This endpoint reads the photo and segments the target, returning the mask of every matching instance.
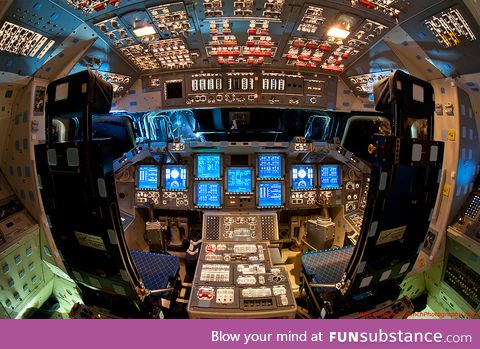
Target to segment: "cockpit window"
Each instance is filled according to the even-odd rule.
[[[332,118],[327,114],[319,114],[317,115],[312,115],[308,120],[307,124],[305,128],[305,138],[310,139],[315,139],[324,140],[328,138],[328,132]]]
[[[328,111],[293,109],[228,108],[215,108],[211,109],[190,109],[153,111],[137,116],[136,121],[142,137],[152,141],[170,141],[174,139],[184,142],[227,141],[254,141],[277,142],[289,142],[295,137],[304,137],[310,140],[321,141],[331,141],[342,136],[350,114]]]
[[[428,120],[426,119],[418,119],[408,118],[406,122],[408,127],[406,128],[410,130],[410,137],[416,139],[428,139]]]
[[[80,122],[79,115],[75,114],[63,114],[65,115],[58,116],[52,119],[52,134],[52,143],[60,143],[78,140],[80,140],[82,131],[80,126]]]
[[[143,136],[152,141],[167,141],[175,139],[178,139],[185,142],[188,141],[198,141],[204,138],[199,135],[195,134],[194,129],[195,122],[192,110],[159,111],[149,112],[140,117],[139,120],[140,127],[143,131]]]

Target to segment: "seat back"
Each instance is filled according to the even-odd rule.
[[[135,147],[135,136],[132,118],[128,115],[121,115],[114,114],[110,115],[95,115],[93,118],[93,138],[95,139],[110,138],[113,145],[113,153],[112,155],[114,159],[118,158]]]
[[[35,155],[41,194],[45,211],[53,237],[69,274],[76,282],[86,288],[109,293],[112,298],[116,296],[137,301],[143,297],[138,293],[144,289],[137,270],[128,251],[121,222],[114,180],[112,143],[111,139],[92,139],[92,112],[108,113],[111,105],[112,91],[111,85],[101,80],[88,70],[53,82],[47,87],[48,99],[46,113],[47,144],[35,145]],[[82,125],[81,140],[56,143],[53,138],[51,126],[54,118],[74,113]],[[131,308],[139,310],[137,305]]]
[[[428,83],[401,72],[396,72],[380,84],[375,84],[376,109],[386,112],[390,109],[394,136],[377,135],[373,137],[369,152],[372,169],[368,196],[360,235],[352,257],[342,280],[338,285],[338,293],[333,305],[335,311],[338,315],[367,310],[387,300],[396,300],[399,294],[399,285],[402,280],[413,267],[428,230],[436,200],[440,181],[444,144],[432,140],[434,103],[432,86]],[[409,117],[427,120],[429,133],[426,139],[406,137],[405,122]]]
[[[370,159],[370,155],[368,152],[369,145],[372,144],[374,135],[379,134],[383,134],[390,135],[390,121],[384,117],[378,116],[353,116],[348,119],[342,139],[341,143],[342,147],[352,152],[360,158],[366,160]]]
[[[77,282],[92,288],[133,298],[137,297],[135,287],[142,288],[137,271],[130,258],[126,244],[117,203],[113,169],[113,160],[111,156],[111,142],[107,140],[93,140],[39,145],[35,146],[35,151],[38,177],[41,184],[41,194],[47,219],[55,242],[61,254],[69,275]]]
[[[443,157],[443,143],[423,140],[403,139],[391,136],[379,136],[375,142],[380,149],[375,155],[370,182],[370,187],[361,232],[354,252],[341,283],[340,292],[336,301],[339,313],[346,313],[368,308],[385,300],[396,299],[399,293],[398,285],[413,267],[428,230],[436,200]]]
[[[398,70],[385,78],[379,81],[374,84],[374,88],[375,110],[384,112],[389,115],[392,127],[392,134],[401,137],[409,136],[409,131],[415,119],[424,119],[427,133],[424,138],[426,139],[433,140],[433,113],[435,106],[433,86],[427,82]]]

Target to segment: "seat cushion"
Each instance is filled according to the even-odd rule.
[[[164,254],[160,254],[134,250],[130,250],[131,255],[146,289],[152,291],[169,287],[169,280],[176,277],[179,270],[179,259],[175,256]]]
[[[308,252],[302,256],[302,265],[305,274],[311,283],[326,284],[335,284],[340,281],[344,273],[352,255],[353,254],[354,246],[349,246],[341,248]],[[321,288],[316,288],[316,292],[323,292],[334,291],[333,289]]]

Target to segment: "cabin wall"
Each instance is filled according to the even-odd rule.
[[[467,195],[472,189],[475,178],[479,171],[480,151],[477,125],[475,119],[475,115],[469,95],[462,89],[457,86],[455,80],[445,79],[444,81],[432,81],[435,91],[436,102],[439,107],[435,113],[435,139],[445,142],[445,147],[443,167],[446,174],[443,190],[443,196],[440,209],[441,214],[433,221],[431,227],[443,230],[449,225],[463,203]],[[447,104],[451,104],[452,112],[448,111]]]
[[[116,111],[120,111],[122,110],[134,113],[135,112],[139,112],[152,111],[157,110],[162,108],[162,104],[161,91],[147,92],[143,92],[142,87],[142,83],[141,79],[138,79],[127,92],[126,94],[122,96],[115,99],[112,105],[112,110]]]
[[[362,97],[356,96],[347,84],[343,80],[339,78],[337,86],[337,94],[336,111],[348,112],[353,111],[370,111],[374,112],[375,108],[372,94],[371,97]]]
[[[29,84],[21,89],[15,99],[12,109],[13,118],[10,129],[4,140],[5,146],[4,155],[2,159],[1,168],[19,198],[24,206],[35,219],[39,221],[41,216],[38,192],[36,184],[33,156],[33,148],[31,136],[31,123],[33,110],[34,84],[33,79]]]
[[[426,270],[425,279],[426,288],[429,294],[437,294],[441,284],[447,239],[447,228],[452,222],[472,189],[474,181],[479,172],[480,154],[478,126],[477,128],[478,117],[471,102],[469,94],[457,86],[457,82],[451,78],[432,81],[435,91],[435,98],[437,106],[434,118],[434,139],[445,142],[445,147],[440,191],[430,226],[430,232],[436,235],[433,247],[430,251],[421,250],[413,273]]]
[[[2,97],[0,109],[2,113],[0,117],[0,166],[8,184],[3,179],[0,184],[0,193],[4,193],[0,198],[17,197],[32,216],[36,210],[36,204],[38,200],[35,194],[37,192],[35,183],[32,179],[35,173],[32,169],[29,132],[30,127],[31,91],[31,82],[24,87],[6,87],[0,91]],[[1,294],[0,301],[5,311],[4,317],[18,317],[29,308],[39,307],[48,297],[51,292],[51,275],[44,274],[40,244],[40,230],[38,225],[33,223],[13,245],[4,245],[1,250],[0,259],[2,265],[10,271],[1,276],[2,282],[9,286]],[[38,216],[34,219],[38,222]],[[27,250],[32,252],[27,254]]]
[[[459,130],[460,150],[458,166],[458,172],[456,180],[457,188],[455,194],[457,198],[452,209],[454,214],[449,218],[454,219],[468,195],[472,190],[476,177],[480,171],[480,145],[478,128],[477,124],[478,114],[476,114],[469,94],[460,87],[458,91],[460,114],[460,124],[461,128]]]
[[[412,274],[425,271],[442,262],[444,257],[446,242],[446,231],[468,195],[472,189],[473,183],[479,171],[480,153],[478,130],[475,118],[475,112],[467,92],[458,87],[456,81],[452,79],[438,79],[431,82],[435,91],[435,99],[437,106],[434,116],[434,139],[445,143],[442,173],[440,180],[440,192],[437,197],[437,202],[432,217],[430,228],[430,233],[435,235],[433,246],[430,250],[421,250]],[[449,108],[451,104],[451,113]]]
[[[0,87],[0,163],[2,163],[5,156],[8,136],[10,132],[12,126],[13,116],[12,110],[14,101],[18,93],[19,88],[12,85],[2,84]]]
[[[40,79],[32,79],[24,86],[6,86],[0,90],[0,169],[6,177],[0,176],[0,200],[16,196],[37,223],[22,235],[21,239],[12,246],[2,249],[0,259],[2,265],[9,265],[10,270],[4,283],[12,282],[9,278],[13,278],[13,286],[3,291],[0,301],[0,318],[28,316],[37,309],[53,294],[59,301],[62,313],[67,313],[73,304],[81,301],[74,284],[60,268],[64,267],[54,243],[45,217],[39,192],[34,159],[34,145],[44,141],[45,137],[45,117],[44,112],[45,92],[48,81]],[[22,252],[32,245],[33,253],[31,258]],[[19,256],[23,259],[21,263],[11,262]]]
[[[468,94],[470,102],[473,112],[473,119],[475,120],[477,131],[477,136],[480,141],[480,73],[475,73],[477,74],[472,74],[464,76],[461,79],[462,85],[462,89],[466,91]],[[480,172],[480,164],[477,164],[478,169],[476,170]]]
[[[44,104],[39,99],[44,98],[44,94],[48,81],[39,79],[32,79],[29,83],[23,87],[19,88],[11,105],[10,120],[7,116],[3,122],[8,126],[5,136],[1,138],[3,145],[3,149],[0,167],[10,185],[25,208],[39,224],[41,235],[45,235],[42,253],[42,258],[56,265],[63,267],[61,260],[50,233],[47,221],[45,216],[38,186],[35,166],[34,145],[45,140],[44,123]]]
[[[11,187],[3,175],[3,174],[0,173],[0,202],[2,202],[8,200],[15,195]]]
[[[452,159],[450,163],[444,160],[444,166],[451,175],[446,183],[450,188],[443,193],[445,199],[442,205],[447,202],[451,205],[441,213],[446,221],[447,226],[453,224],[458,214],[472,190],[475,181],[480,171],[480,162],[478,100],[463,87],[457,87],[457,82],[453,80],[447,82],[456,95],[457,99],[453,106],[455,115],[449,116],[443,116],[448,120],[457,123],[454,134],[450,131],[451,140],[447,141],[450,151],[445,153]],[[467,247],[453,239],[449,228],[448,232],[443,230],[440,236],[444,251],[437,253],[434,259],[439,262],[425,273],[425,282],[428,293],[427,305],[434,311],[445,314],[459,314],[452,317],[469,317],[465,313],[471,312],[471,306],[460,296],[444,281],[445,270],[449,254],[453,255],[463,261],[467,260],[478,265],[478,247],[473,243]],[[439,230],[444,227],[437,225]],[[454,148],[456,153],[451,152]],[[456,167],[456,171],[451,170]]]

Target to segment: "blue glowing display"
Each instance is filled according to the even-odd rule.
[[[137,189],[150,190],[158,189],[158,167],[155,165],[139,165],[137,171]]]
[[[252,168],[228,168],[227,173],[227,193],[248,193],[252,192]]]
[[[313,165],[292,165],[292,190],[313,189],[314,187],[314,170]]]
[[[137,171],[137,185],[138,189],[145,190],[151,190],[158,189],[158,167],[155,165],[139,165]]]
[[[340,183],[340,167],[337,165],[321,165],[320,168],[320,189],[339,189],[341,184]]]
[[[272,154],[264,154],[258,156],[258,177],[261,179],[275,179],[282,178],[283,174],[282,160],[282,156],[277,154],[278,155]]]
[[[199,179],[221,179],[221,158],[219,154],[199,154],[196,159],[197,163],[197,173],[196,177]]]
[[[186,166],[180,165],[173,165],[169,166],[164,166],[164,186],[165,190],[187,190],[187,170]]]
[[[283,204],[283,184],[280,182],[263,182],[258,185],[258,207],[281,207]]]
[[[196,182],[196,191],[195,189],[196,197],[196,205],[199,207],[221,207],[221,200],[222,192],[220,183],[216,182]]]

